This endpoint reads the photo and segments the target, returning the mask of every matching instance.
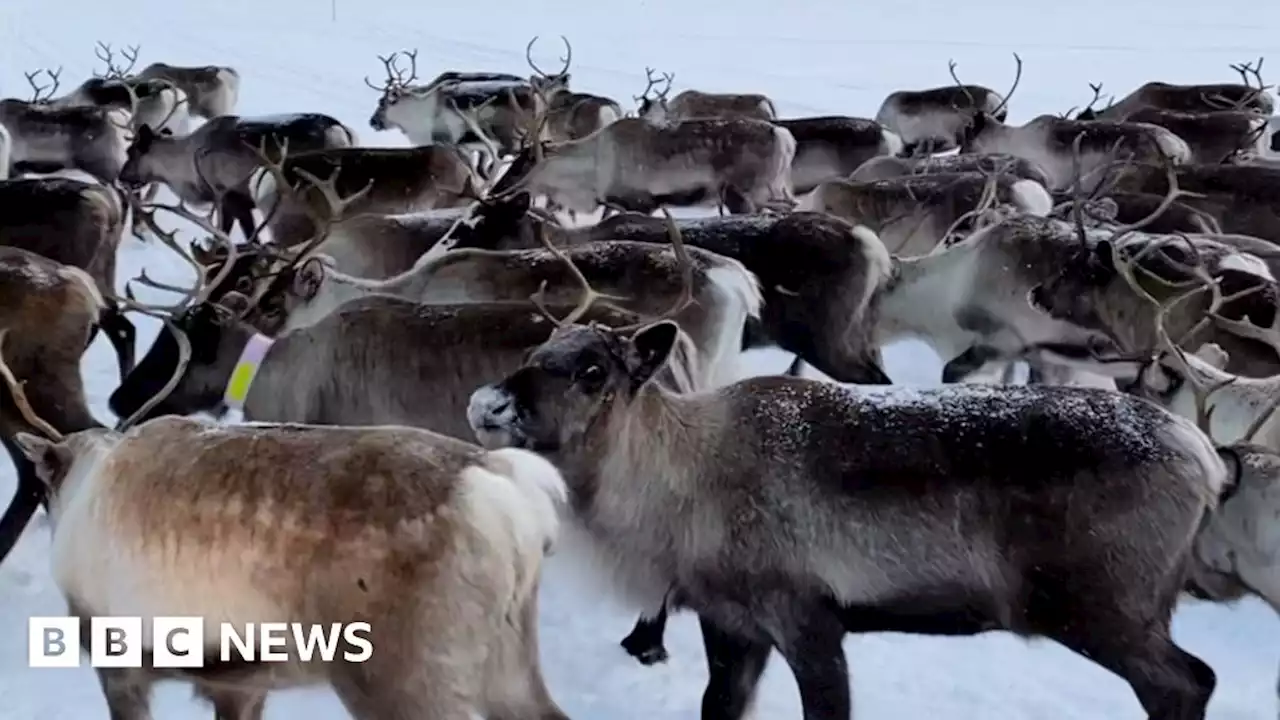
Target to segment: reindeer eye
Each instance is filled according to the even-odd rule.
[[[604,368],[598,364],[594,363],[590,363],[579,370],[576,374],[575,381],[582,385],[589,390],[597,389],[603,383],[606,374]]]

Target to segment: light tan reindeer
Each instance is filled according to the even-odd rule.
[[[756,93],[709,93],[691,89],[680,92],[672,99],[667,99],[675,75],[665,72],[660,79],[654,77],[655,69],[646,68],[646,87],[636,99],[640,118],[656,123],[678,123],[686,120],[700,118],[747,118],[769,121],[777,119],[777,115],[774,103],[768,96]],[[659,84],[664,84],[663,89],[650,95]]]
[[[268,690],[320,683],[329,684],[356,720],[409,717],[451,720],[472,714],[530,720],[564,719],[540,676],[537,639],[537,594],[543,555],[554,545],[566,492],[562,478],[550,463],[527,451],[490,451],[428,431],[394,426],[360,428],[287,424],[225,425],[168,416],[124,430],[92,429],[72,433],[18,434],[15,439],[47,489],[53,533],[53,573],[73,615],[129,614],[145,618],[176,615],[206,618],[206,641],[217,643],[216,621],[242,626],[285,619],[306,624],[367,623],[362,645],[343,635],[339,657],[327,663],[287,640],[288,667],[257,665],[229,673],[218,669],[97,668],[110,713],[121,720],[149,719],[150,687],[162,678],[192,681],[220,718],[260,718]],[[33,426],[42,428],[10,375],[6,385]],[[142,652],[148,656],[157,639],[145,632]]]

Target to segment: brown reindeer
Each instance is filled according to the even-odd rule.
[[[1120,101],[1100,110],[1092,109],[1101,94],[1101,85],[1091,85],[1094,95],[1093,101],[1076,117],[1080,120],[1102,119],[1107,120],[1121,119],[1139,109],[1147,107],[1180,112],[1200,113],[1227,110],[1245,110],[1268,116],[1274,114],[1274,102],[1262,82],[1260,73],[1263,62],[1261,58],[1255,63],[1232,64],[1231,68],[1241,76],[1242,84],[1198,84],[1184,85],[1161,82],[1150,82],[1141,86]]]
[[[0,353],[8,362],[7,370],[22,380],[28,402],[41,414],[43,426],[64,434],[102,426],[88,410],[80,367],[81,359],[105,305],[92,279],[83,271],[16,247],[0,247]],[[0,436],[17,469],[17,489],[0,522],[0,559],[12,550],[35,512],[47,497],[35,467],[14,441],[18,434],[39,429],[25,420],[7,386],[0,398]]]
[[[83,271],[92,278],[100,296],[108,299],[94,325],[94,335],[99,328],[105,333],[117,354],[120,377],[124,377],[132,370],[135,358],[135,328],[114,301],[117,257],[123,231],[123,208],[115,192],[107,186],[59,177],[0,181],[0,246],[21,248]]]
[[[335,188],[340,195],[349,195],[368,187],[359,202],[349,205],[346,212],[350,215],[403,213],[460,206],[478,197],[480,182],[467,159],[456,147],[448,145],[428,145],[414,148],[339,147],[287,154],[280,169],[258,168],[248,181],[256,207],[265,215],[272,242],[283,247],[292,247],[313,236],[316,229],[308,211],[298,207],[290,199],[299,193],[279,193],[276,186],[278,173],[283,173],[292,186],[304,193],[302,200],[315,208],[327,207],[319,189],[311,186],[311,179],[337,177]],[[339,225],[343,218],[334,218]]]
[[[826,116],[778,120],[774,124],[786,129],[796,141],[796,152],[791,164],[791,179],[794,192],[798,194],[808,193],[823,182],[847,177],[871,159],[877,157],[896,157],[902,150],[903,144],[898,135],[872,120],[843,116]]]
[[[1009,207],[1015,212],[1041,216],[1048,215],[1053,207],[1052,197],[1044,187],[1034,180],[1020,179],[1009,174],[968,172],[913,174],[885,180],[862,182],[835,180],[822,183],[811,193],[801,199],[798,209],[827,213],[873,230],[892,254],[906,256],[923,255],[945,242],[952,233],[970,230],[975,219],[992,207]]]
[[[1177,185],[1192,194],[1182,199],[1181,203],[1212,218],[1223,232],[1258,237],[1280,245],[1280,168],[1261,164],[1237,165],[1216,165],[1196,164],[1178,168],[1176,176]],[[1116,174],[1115,185],[1117,190],[1147,193],[1164,193],[1168,187],[1168,181],[1158,168],[1147,165],[1131,165]]]
[[[777,114],[773,101],[767,96],[756,93],[709,93],[696,90],[684,90],[671,100],[667,99],[675,75],[666,73],[660,78],[655,78],[653,68],[646,68],[647,84],[641,95],[636,97],[639,117],[653,123],[678,123],[689,119],[704,118],[747,118],[767,121],[776,120]],[[665,84],[663,89],[651,96],[651,92],[660,82]]]

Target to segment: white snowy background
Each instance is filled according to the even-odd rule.
[[[423,79],[446,69],[526,72],[523,51],[531,35],[543,35],[534,57],[544,68],[555,68],[562,33],[574,44],[573,87],[612,96],[629,108],[644,85],[645,65],[676,74],[676,88],[767,92],[783,117],[829,114],[873,116],[886,93],[949,83],[947,60],[956,59],[962,79],[1004,91],[1013,77],[1013,51],[1025,60],[1023,83],[1010,103],[1012,123],[1087,102],[1090,81],[1119,96],[1150,79],[1184,82],[1232,81],[1227,64],[1280,54],[1280,4],[1222,0],[1206,3],[1129,0],[1058,2],[903,0],[885,3],[827,0],[634,0],[611,2],[508,0],[463,3],[336,0],[336,14],[325,0],[219,0],[210,2],[143,0],[0,0],[0,97],[29,95],[22,70],[63,66],[65,91],[97,69],[94,42],[142,46],[141,63],[229,64],[242,74],[239,112],[246,115],[305,111],[328,112],[357,130],[364,145],[405,145],[399,133],[374,133],[367,123],[378,97],[361,78],[382,82],[377,54],[417,47]],[[954,640],[882,634],[847,639],[857,716],[865,719],[1038,720],[1137,720],[1144,715],[1128,687],[1118,678],[1048,641],[1025,642],[1004,634]],[[651,669],[639,666],[617,646],[636,617],[559,556],[545,575],[542,605],[544,667],[554,696],[576,720],[696,718],[706,672],[695,620],[687,614],[673,617],[668,635],[671,662]],[[37,521],[0,571],[0,717],[4,720],[105,719],[105,707],[91,669],[28,669],[25,642],[28,616],[66,612],[63,600],[49,578],[47,527]],[[1218,671],[1219,684],[1208,712],[1212,720],[1275,719],[1280,619],[1258,601],[1220,608],[1187,599],[1175,619],[1175,637]],[[127,239],[120,253],[120,284],[145,267],[156,280],[190,281],[190,270],[160,246]],[[268,718],[339,719],[347,716],[327,688],[276,692],[268,703]],[[105,401],[118,382],[114,354],[100,337],[82,363],[92,408],[102,422],[114,422]],[[798,694],[784,663],[775,656],[763,681],[757,718],[800,718]],[[937,358],[914,342],[889,353],[890,371],[900,381],[932,383],[940,370]],[[157,694],[157,719],[209,718],[212,713],[191,700],[187,688],[166,684]],[[777,372],[790,360],[779,352],[755,352],[744,357],[743,374]],[[139,316],[139,355],[149,347],[158,324]],[[0,496],[9,498],[14,478],[1,459]]]

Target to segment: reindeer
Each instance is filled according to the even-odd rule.
[[[229,675],[224,669],[97,668],[109,711],[116,718],[148,718],[152,685],[163,679],[190,680],[220,718],[260,718],[269,690],[328,682],[353,718],[485,716],[566,720],[544,685],[538,658],[536,599],[544,554],[554,547],[566,488],[556,468],[533,453],[519,450],[484,451],[474,445],[423,430],[393,426],[362,428],[283,424],[225,426],[186,418],[160,418],[125,431],[101,428],[46,435],[19,433],[14,440],[47,488],[54,545],[54,574],[72,615],[84,619],[113,612],[142,616],[179,615],[213,617],[241,626],[286,617],[300,623],[363,622],[365,634],[344,633],[341,659],[325,663],[290,641],[283,648],[290,658],[284,673],[253,664]],[[104,575],[149,579],[152,592],[139,594],[104,581]],[[23,389],[8,377],[9,391],[19,399]],[[212,626],[205,639],[217,642]],[[151,655],[150,637],[141,650]]]
[[[293,154],[285,157],[280,170],[293,186],[308,182],[305,178],[325,178],[336,174],[339,194],[351,194],[365,187],[369,188],[360,201],[347,209],[352,215],[402,213],[459,206],[477,196],[480,182],[465,156],[454,146],[429,145],[415,148],[338,147]],[[273,243],[285,247],[291,247],[313,236],[316,228],[307,211],[288,202],[296,193],[285,193],[283,199],[277,190],[275,173],[267,168],[256,169],[249,182],[255,205],[268,219],[267,224]],[[324,201],[317,190],[304,188],[305,202],[321,206]]]
[[[1226,110],[1244,110],[1266,115],[1274,114],[1274,103],[1262,82],[1260,74],[1262,63],[1261,57],[1256,63],[1245,63],[1229,66],[1241,76],[1242,84],[1201,84],[1183,85],[1160,82],[1149,82],[1141,86],[1120,101],[1100,110],[1094,110],[1093,106],[1100,98],[1102,84],[1090,85],[1094,93],[1093,101],[1075,118],[1079,120],[1119,120],[1141,108],[1152,108],[1181,112],[1199,113]]]
[[[398,63],[400,52],[381,58],[388,76],[381,88],[365,78],[366,84],[381,93],[376,109],[370,119],[370,126],[377,131],[399,129],[415,146],[437,143],[456,145],[478,154],[477,168],[488,174],[501,155],[515,152],[523,136],[522,129],[530,117],[539,112],[537,91],[523,78],[466,79],[455,73],[445,73],[431,84],[415,87],[417,51],[405,53],[410,63],[409,69],[401,69]]]
[[[869,159],[847,176],[848,181],[865,182],[892,179],[914,174],[943,173],[966,173],[971,172],[1008,174],[1020,179],[1033,180],[1047,188],[1050,184],[1050,179],[1040,167],[1031,161],[1008,154],[956,154],[943,156],[905,157],[882,155]]]
[[[50,100],[48,104],[53,107],[71,107],[88,106],[128,111],[131,128],[146,124],[155,129],[181,135],[187,134],[190,121],[189,101],[185,92],[172,82],[161,78],[144,78],[128,75],[137,61],[139,49],[135,47],[121,51],[128,64],[118,63],[110,46],[99,42],[94,54],[106,65],[105,71],[85,81],[70,93]]]
[[[803,194],[811,191],[823,182],[846,177],[872,158],[897,156],[902,150],[903,144],[898,135],[871,120],[842,116],[826,116],[781,120],[776,120],[775,124],[786,129],[795,138],[797,147],[791,168],[791,178],[794,192]]]
[[[665,204],[688,206],[722,204],[732,213],[752,213],[761,208],[794,205],[790,174],[797,143],[789,131],[765,121],[743,118],[693,119],[670,125],[656,125],[640,118],[622,118],[581,140],[552,144],[537,144],[523,149],[493,186],[492,194],[513,193],[517,188],[548,197],[549,202],[574,212],[591,213],[603,204],[648,214]]]
[[[248,181],[260,165],[269,137],[280,149],[297,152],[354,146],[354,132],[332,117],[317,113],[302,114],[253,117],[226,115],[210,120],[189,135],[180,137],[160,134],[147,126],[141,126],[127,152],[128,159],[120,173],[121,184],[136,188],[155,182],[166,184],[183,202],[204,204],[213,203],[220,211],[222,232],[229,232],[237,222],[246,238],[253,237],[253,195]]]
[[[1221,164],[1232,156],[1242,153],[1265,153],[1267,145],[1267,118],[1248,111],[1187,112],[1147,107],[1143,107],[1116,119],[1125,122],[1136,122],[1159,126],[1171,131],[1186,142],[1192,153],[1190,163]]]
[[[1019,179],[1009,174],[937,173],[909,175],[887,180],[857,183],[846,180],[825,181],[801,200],[798,209],[827,213],[873,230],[892,254],[910,256],[927,254],[954,233],[968,229],[978,217],[995,205],[1010,207],[1016,212],[1046,217],[1053,208],[1053,200],[1046,189],[1034,180]]]
[[[675,221],[684,243],[738,261],[758,279],[764,300],[759,324],[749,318],[744,332],[744,349],[775,344],[798,357],[790,372],[797,375],[805,361],[839,382],[886,385],[891,381],[881,368],[878,350],[871,341],[869,317],[875,292],[888,277],[893,264],[882,242],[873,233],[822,213],[797,212],[781,215],[680,218]],[[669,229],[661,219],[633,213],[616,214],[595,225],[569,228],[546,224],[529,211],[530,197],[524,192],[507,199],[487,201],[477,213],[474,228],[464,223],[445,241],[454,251],[469,248],[492,250],[532,249],[540,246],[539,233],[544,231],[557,246],[566,247],[609,241],[656,243],[668,241]]]
[[[566,303],[575,288],[587,281],[605,288],[612,302],[627,310],[648,315],[659,314],[675,304],[683,307],[679,317],[690,329],[701,365],[697,380],[700,385],[715,385],[735,373],[745,321],[760,314],[760,293],[756,278],[737,261],[693,248],[682,261],[683,245],[670,247],[648,243],[608,242],[567,248],[498,252],[458,250],[437,255],[427,254],[408,272],[385,280],[369,280],[348,276],[328,268],[323,256],[310,258],[279,274],[274,287],[262,292],[270,311],[256,321],[257,326],[279,333],[313,325],[348,300],[375,295],[389,295],[425,303],[521,302],[545,288],[544,303]],[[682,301],[685,296],[694,298],[692,306]],[[564,256],[574,261],[569,267],[563,261]]]
[[[976,116],[987,115],[1003,123],[1007,117],[1007,105],[1021,80],[1022,61],[1015,52],[1016,74],[1011,89],[1003,95],[985,86],[962,84],[955,73],[956,63],[951,61],[948,66],[956,85],[922,90],[905,90],[892,92],[885,98],[875,117],[876,122],[896,133],[904,143],[903,155],[916,156],[946,151],[960,146],[966,128]]]
[[[225,66],[205,66],[193,67],[169,65],[164,63],[152,63],[132,77],[141,80],[162,80],[173,84],[185,94],[188,100],[188,113],[208,120],[233,113],[238,100],[240,78],[236,69]]]
[[[1176,183],[1190,194],[1181,203],[1213,219],[1223,232],[1257,237],[1280,245],[1280,168],[1263,164],[1194,165],[1177,168]],[[1164,193],[1169,186],[1164,174],[1150,165],[1136,164],[1122,169],[1115,175],[1115,189],[1123,191],[1150,193]]]
[[[690,119],[723,118],[746,118],[767,121],[775,120],[777,115],[774,103],[768,96],[756,93],[708,93],[692,89],[683,91],[671,100],[667,99],[675,75],[667,73],[655,80],[653,68],[646,68],[647,84],[641,95],[635,97],[638,104],[638,117],[653,123],[677,123]],[[665,83],[665,88],[651,97],[650,92],[660,83]]]
[[[0,247],[0,351],[9,363],[5,371],[19,375],[25,382],[25,396],[53,430],[70,433],[102,426],[88,409],[80,365],[94,328],[106,306],[93,281],[83,270],[62,264],[32,252],[14,247]],[[19,433],[31,430],[18,411],[14,396],[6,390],[0,396],[0,436],[16,467],[17,489],[0,522],[0,558],[12,550],[45,496],[37,470],[22,453],[15,440]]]
[[[1215,682],[1210,667],[1172,643],[1169,625],[1196,534],[1227,485],[1227,468],[1210,442],[1192,423],[1142,400],[1096,389],[955,386],[941,389],[849,388],[795,378],[757,377],[701,393],[678,394],[650,381],[684,339],[678,324],[663,320],[628,334],[593,325],[565,324],[513,374],[475,390],[467,416],[482,445],[534,448],[562,469],[574,514],[621,594],[650,608],[672,593],[700,616],[710,672],[702,717],[742,718],[747,711],[771,649],[779,650],[795,674],[806,719],[844,720],[850,717],[849,683],[841,639],[846,632],[887,631],[965,635],[996,629],[1051,638],[1122,675],[1153,719],[1202,718]]]
[[[1166,157],[1177,166],[1192,162],[1192,152],[1187,143],[1171,131],[1149,123],[1069,120],[1053,115],[1042,115],[1021,126],[1009,126],[983,113],[978,113],[965,132],[960,148],[960,153],[1005,153],[1026,159],[1040,166],[1049,175],[1051,192],[1070,188],[1078,175],[1082,177],[1083,189],[1087,192],[1094,190],[1107,178],[1107,173],[1119,159],[1162,167]],[[1078,147],[1079,174],[1076,169],[1073,147]]]
[[[32,100],[0,99],[0,123],[6,130],[9,163],[6,169],[8,174],[49,173],[65,170],[79,170],[105,183],[115,182],[126,160],[127,141],[125,136],[130,114],[126,110],[94,107],[59,107],[50,103],[58,88],[61,70],[27,72],[26,77],[33,90]],[[40,72],[46,72],[51,79],[50,85],[37,85],[36,78]]]
[[[182,380],[141,419],[206,412],[221,416],[228,410],[241,410],[248,421],[301,422],[329,425],[406,425],[464,439],[472,437],[465,414],[469,394],[479,385],[517,369],[526,353],[547,338],[553,327],[531,306],[512,303],[424,304],[395,297],[377,296],[348,301],[313,325],[272,338],[260,333],[244,319],[250,299],[232,290],[215,303],[205,302],[174,317],[172,325],[196,348],[189,363],[179,370],[180,343],[170,332],[162,332],[136,370],[110,395],[109,408],[120,417],[130,417],[178,371]],[[621,310],[596,306],[588,319],[618,327],[633,324],[637,316]],[[246,390],[232,383],[237,367],[253,367],[252,382]],[[677,386],[693,388],[690,380]],[[573,308],[556,306],[564,313]]]
[[[623,116],[621,106],[611,98],[592,94],[571,91],[559,83],[543,90],[546,100],[545,136],[552,142],[564,142],[582,139],[609,125]]]
[[[117,255],[123,231],[123,209],[114,191],[108,187],[67,178],[52,177],[0,181],[0,246],[20,248],[83,271],[91,278],[101,298],[114,298]],[[118,358],[120,377],[124,377],[133,369],[136,329],[113,300],[103,304],[94,326],[90,340],[100,328],[113,346]]]

